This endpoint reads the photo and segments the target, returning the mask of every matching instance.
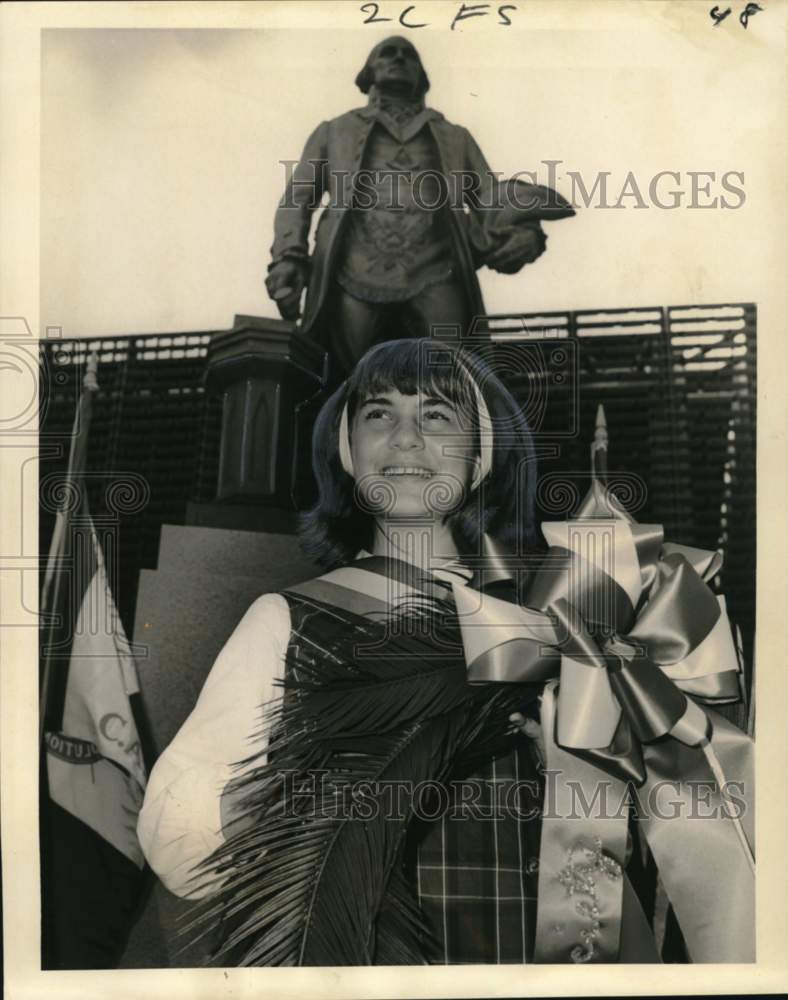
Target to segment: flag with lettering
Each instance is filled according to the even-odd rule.
[[[61,625],[50,628],[45,646],[41,706],[43,732],[41,783],[42,934],[42,968],[49,969],[112,968],[118,964],[141,900],[145,862],[135,832],[147,777],[139,739],[140,700],[135,663],[112,594],[102,546],[87,505],[84,472],[91,393],[83,392],[77,411],[63,505],[58,512],[42,591],[42,607]]]
[[[69,659],[61,731],[46,733],[48,790],[52,800],[103,837],[140,869],[145,864],[136,835],[136,818],[140,809],[146,778],[132,702],[139,693],[134,661],[108,583],[105,566],[93,523],[89,516],[72,533],[83,551],[77,562],[77,575],[89,578],[84,593],[74,595],[79,605]]]

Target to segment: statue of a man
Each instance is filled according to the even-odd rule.
[[[435,325],[458,327],[465,334],[474,316],[484,313],[476,269],[484,264],[509,274],[537,258],[545,248],[545,237],[537,219],[524,221],[503,240],[474,240],[473,231],[482,232],[481,214],[491,205],[500,187],[471,134],[423,104],[429,81],[416,49],[405,38],[391,37],[374,47],[355,83],[370,98],[367,105],[320,124],[309,138],[277,210],[267,289],[285,319],[298,319],[303,289],[308,291],[300,330],[316,338],[331,355],[334,378],[342,377],[371,345],[383,340],[411,336],[429,336]],[[318,224],[311,258],[308,243],[311,217],[326,192],[330,198]]]

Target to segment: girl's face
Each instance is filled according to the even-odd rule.
[[[351,451],[357,486],[368,510],[389,517],[415,517],[453,511],[463,502],[475,468],[475,452],[472,433],[459,418],[455,405],[444,398],[420,392],[407,396],[393,388],[363,401],[354,417],[351,435]]]

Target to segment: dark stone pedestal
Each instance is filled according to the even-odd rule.
[[[310,401],[322,390],[325,380],[326,354],[315,342],[297,332],[293,324],[279,320],[238,315],[232,330],[213,334],[209,348],[206,381],[207,391],[223,393],[223,407],[220,452],[216,500],[222,502],[253,503],[291,511],[297,506],[295,495],[300,470],[299,456],[309,452],[311,422],[304,417]]]

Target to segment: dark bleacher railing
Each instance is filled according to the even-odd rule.
[[[487,316],[481,329],[493,339],[494,364],[523,405],[536,433],[540,452],[541,512],[545,518],[568,513],[573,490],[553,487],[575,483],[575,494],[584,492],[597,405],[604,404],[609,430],[609,469],[647,486],[628,497],[637,520],[663,522],[669,539],[724,551],[725,562],[716,585],[726,594],[731,617],[741,627],[748,670],[752,669],[755,605],[756,307],[751,304],[721,304]],[[155,568],[161,524],[185,522],[188,502],[209,503],[215,495],[221,401],[204,393],[203,380],[211,332],[41,341],[42,477],[65,470],[77,392],[89,351],[98,348],[100,391],[95,399],[87,467],[98,475],[88,482],[92,509],[101,512],[108,483],[132,472],[150,484],[150,499],[142,511],[120,518],[115,588],[124,626],[131,632],[139,569]],[[41,551],[46,551],[55,515],[42,508],[40,528]]]

